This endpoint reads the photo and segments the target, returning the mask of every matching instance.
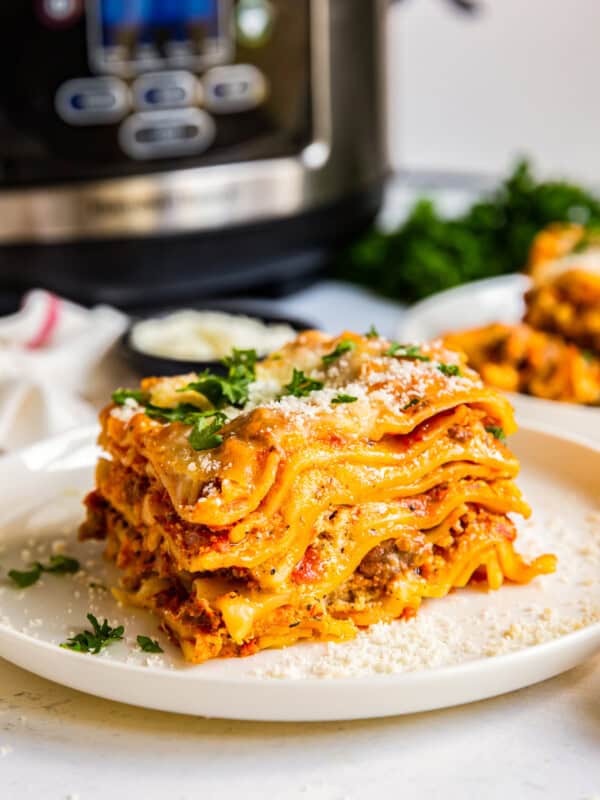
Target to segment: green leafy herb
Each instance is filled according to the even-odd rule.
[[[536,180],[528,163],[523,160],[498,190],[470,207],[463,215],[449,219],[442,215],[427,198],[416,203],[408,217],[396,231],[388,232],[373,229],[357,241],[339,259],[338,276],[367,286],[385,295],[410,302],[461,283],[516,271],[524,266],[534,236],[549,223],[560,221],[579,221],[592,228],[600,223],[600,199],[593,194],[575,185],[560,181],[542,182]]]
[[[9,578],[20,588],[26,588],[36,583],[40,578],[42,574],[42,570],[39,564],[33,564],[30,570],[24,571],[20,571],[12,569],[8,573]]]
[[[365,335],[365,337],[369,339],[374,338],[379,338],[380,335],[374,325],[371,325],[369,329]]]
[[[356,402],[358,398],[357,397],[341,393],[343,394],[339,394],[331,400],[332,404],[343,404]]]
[[[415,397],[410,400],[403,406],[401,410],[404,411],[416,405],[417,405],[421,402],[421,398]]]
[[[438,370],[448,377],[456,376],[460,376],[461,374],[459,366],[455,364],[441,363],[437,365]]]
[[[489,433],[493,435],[497,440],[502,441],[506,440],[506,435],[502,427],[494,426],[486,426],[485,430]]]
[[[582,237],[572,250],[573,253],[580,253],[584,252],[590,248],[600,244],[600,225],[597,223],[588,225]]]
[[[162,653],[164,652],[157,640],[154,640],[149,637],[142,635],[137,635],[137,642],[142,651],[149,653]]]
[[[79,561],[71,557],[61,554],[51,555],[49,565],[40,565],[45,572],[55,573],[60,574],[75,573],[79,571],[80,567]]]
[[[188,441],[195,450],[202,450],[211,449],[220,445],[223,441],[223,436],[218,433],[228,419],[222,412],[212,412],[211,415],[198,416],[193,425]]]
[[[208,399],[215,408],[221,408],[228,404],[237,407],[243,407],[248,400],[250,383],[255,379],[255,367],[257,359],[257,354],[255,350],[242,350],[234,349],[231,356],[224,359],[222,363],[228,368],[227,378],[206,371],[200,374],[196,380],[179,389],[179,392],[193,391],[201,394]]]
[[[394,341],[389,348],[389,349],[385,351],[384,355],[396,357],[413,359],[427,362],[431,361],[431,358],[421,352],[419,346],[402,344]]]
[[[326,368],[336,361],[343,355],[354,350],[356,345],[353,341],[343,340],[337,344],[335,348],[331,353],[327,354],[322,357],[322,363]]]
[[[587,349],[581,349],[581,353],[586,362],[591,363],[595,361],[598,357],[597,353],[591,350]]]
[[[145,408],[145,413],[151,418],[169,422],[182,422],[183,424],[192,425],[199,416],[205,416],[207,412],[203,411],[194,405],[187,403],[180,403],[176,406],[171,408],[156,406],[152,404],[147,404]]]
[[[255,378],[255,368],[258,357],[255,349],[250,349],[246,350],[234,348],[230,356],[224,358],[222,362],[228,369],[230,378],[243,378],[250,381]]]
[[[210,401],[212,405],[218,408],[228,405],[241,406],[247,401],[247,384],[241,384],[233,383],[227,378],[212,374],[208,371],[205,371],[198,376],[198,379],[179,389],[178,392],[192,391],[200,393]]]
[[[148,400],[148,394],[140,390],[135,390],[120,388],[113,392],[112,397],[113,402],[118,405],[124,405],[127,399],[132,399],[141,404],[145,404]]]
[[[78,634],[70,638],[59,646],[78,652],[87,653],[98,654],[101,650],[112,642],[123,639],[124,627],[120,626],[113,628],[109,625],[107,619],[100,625],[96,617],[89,612],[86,617],[92,626],[92,630],[85,630]]]
[[[310,378],[302,371],[294,368],[293,372],[292,379],[284,388],[285,394],[290,394],[297,397],[303,397],[308,396],[311,392],[319,390],[323,388],[324,382]]]
[[[61,554],[51,556],[48,564],[43,564],[37,561],[30,565],[30,569],[26,571],[10,570],[7,574],[19,588],[26,588],[36,583],[40,578],[43,572],[58,574],[76,573],[80,568],[79,562],[75,559]]]

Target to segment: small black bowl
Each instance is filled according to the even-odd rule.
[[[137,349],[131,343],[132,328],[138,323],[145,320],[167,316],[183,308],[169,308],[150,314],[133,318],[127,330],[120,339],[119,350],[131,370],[140,376],[166,376],[197,372],[207,369],[217,374],[225,374],[226,370],[220,360],[185,360],[152,355]],[[200,305],[192,304],[184,306],[188,309],[202,311],[221,311],[228,314],[252,317],[268,324],[286,323],[295,330],[300,331],[317,327],[312,322],[279,314],[274,311],[264,302],[248,300],[216,300],[204,302]]]

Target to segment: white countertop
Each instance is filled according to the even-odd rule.
[[[570,672],[534,687],[491,700],[444,711],[363,722],[315,724],[255,724],[201,719],[143,710],[90,697],[45,681],[0,660],[0,799],[97,800],[141,797],[145,800],[275,799],[352,800],[372,797],[434,800],[546,798],[560,800],[600,800],[600,656]],[[372,322],[385,334],[392,334],[403,309],[352,287],[327,281],[276,303],[279,308],[310,318],[333,331],[344,327],[366,330]]]

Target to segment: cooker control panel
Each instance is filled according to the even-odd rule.
[[[0,90],[0,135],[4,120],[23,135],[12,144],[17,156],[0,171],[0,186],[138,173],[182,166],[224,163],[294,154],[310,142],[312,133],[310,0],[32,0],[0,9],[0,19],[7,43],[19,39],[23,67],[12,84]],[[6,67],[15,56],[9,45],[0,55]]]

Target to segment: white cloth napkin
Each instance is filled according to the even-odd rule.
[[[88,309],[42,290],[33,290],[24,297],[22,308],[16,314],[0,318],[0,451],[13,450],[77,425],[88,424],[96,418],[98,407],[108,400],[111,390],[124,378],[124,370],[110,350],[126,328],[127,317],[115,309],[105,306]]]

